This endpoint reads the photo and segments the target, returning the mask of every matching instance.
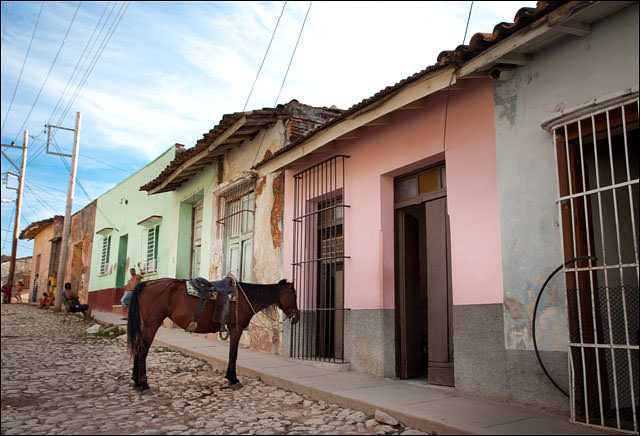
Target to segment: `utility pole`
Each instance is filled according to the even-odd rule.
[[[75,129],[62,129],[74,131],[74,141],[72,155],[70,156],[72,158],[68,188],[61,246],[62,250],[58,270],[56,289],[55,306],[55,310],[60,310],[62,305],[63,299],[62,294],[64,290],[65,274],[68,251],[68,244],[71,222],[71,215],[76,176],[80,129],[81,125],[81,113],[77,112]],[[47,152],[51,154],[55,154],[69,157],[69,155],[50,152],[47,146]],[[48,125],[50,137],[51,127],[62,128]]]
[[[22,147],[17,147],[12,141],[12,144],[0,144],[3,146],[14,148],[22,149],[22,157],[19,180],[19,184],[17,192],[15,221],[14,225],[10,266],[7,282],[9,286],[13,286],[13,280],[15,272],[17,247],[22,201],[22,195],[24,183],[24,179],[26,170],[26,161],[28,141],[28,131],[24,130],[24,139]],[[16,169],[18,169],[15,164],[3,151],[2,153]]]

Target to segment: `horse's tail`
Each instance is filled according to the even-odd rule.
[[[141,321],[139,297],[147,282],[140,282],[133,291],[130,301],[128,310],[127,337],[127,341],[130,354],[133,356],[142,349],[142,342]]]

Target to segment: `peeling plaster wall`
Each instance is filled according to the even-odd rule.
[[[51,244],[50,240],[54,237],[54,224],[52,223],[45,228],[36,235],[33,240],[33,247],[32,264],[31,268],[32,274],[31,282],[28,288],[32,290],[33,282],[36,273],[39,274],[39,285],[37,298],[41,297],[43,292],[49,289],[48,288],[49,266],[51,254]],[[40,255],[39,264],[37,267],[38,257]]]
[[[64,282],[70,282],[73,290],[77,288],[80,302],[85,304],[88,300],[88,290],[90,275],[92,251],[96,210],[96,201],[94,201],[81,210],[72,215],[68,244],[68,251],[65,269],[65,278]]]
[[[258,173],[256,181],[253,244],[253,281],[260,283],[277,283],[282,277],[282,213],[284,194],[283,177],[279,174],[264,174]],[[280,148],[284,145],[286,130],[282,121],[278,121],[275,125],[260,132],[252,140],[244,142],[224,155],[222,180],[220,186],[232,182],[249,170],[252,165]],[[217,186],[216,163],[206,167],[203,171],[214,175],[209,188],[204,189],[205,213],[209,213],[210,220],[203,220],[203,244],[202,271],[207,272],[209,280],[217,280],[223,278],[227,272],[224,268],[224,239],[223,228],[215,222],[219,216],[217,195],[213,192]],[[259,314],[252,319],[253,325],[242,335],[241,344],[265,351],[277,353],[281,352],[281,332],[278,320],[279,311],[273,311],[268,314]],[[191,179],[186,185],[191,186]],[[208,240],[205,245],[205,234]]]
[[[545,279],[562,261],[558,214],[555,201],[557,197],[556,176],[552,134],[542,129],[541,124],[562,109],[582,104],[592,99],[638,85],[638,4],[636,3],[592,26],[592,33],[584,37],[568,36],[534,56],[530,63],[515,70],[511,80],[494,82],[495,117],[502,260],[504,291],[504,340],[506,348],[512,350],[532,350],[531,321],[536,297]],[[567,319],[563,278],[558,273],[547,287],[541,300],[536,322],[537,341],[540,349],[550,351],[567,351]]]
[[[261,283],[275,283],[282,278],[281,236],[277,235],[277,231],[282,231],[281,214],[284,189],[282,185],[283,181],[279,174],[258,174],[256,181],[256,191],[254,223],[253,274],[255,281]],[[272,153],[284,146],[286,130],[282,121],[278,121],[274,126],[262,131],[252,141],[246,141],[226,154],[224,158],[222,183],[228,183],[239,177],[255,163],[259,161],[267,154]],[[221,279],[227,273],[223,269],[223,236],[218,234],[217,225],[215,221],[218,214],[218,203],[215,197],[212,202],[212,224],[210,228],[211,248],[210,252],[209,273],[211,279]],[[276,199],[276,210],[274,213],[274,199]]]

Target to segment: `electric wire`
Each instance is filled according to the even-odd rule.
[[[0,43],[0,52],[2,49],[4,40],[7,28],[8,17],[9,13],[10,6],[10,2],[7,2],[7,10],[5,14],[5,24],[2,36],[2,39]]]
[[[82,4],[82,2],[79,2],[74,14],[64,36],[56,54],[45,78],[31,107],[24,122],[18,130],[14,139],[14,142],[18,140],[19,132],[22,132],[31,115],[33,110],[36,105],[43,90],[48,80],[55,65],[65,43]]]
[[[127,10],[131,2],[127,2],[125,8],[125,3],[122,4],[103,39],[98,49],[91,60],[89,66],[82,77],[71,98],[67,104],[61,116],[56,124],[61,124],[81,91],[92,72],[110,40]],[[116,5],[114,5],[100,32],[101,34]],[[56,131],[51,134],[51,139],[54,139]],[[65,165],[67,165],[67,169],[70,169],[65,160]],[[80,183],[77,184],[84,190],[84,189]],[[95,40],[92,46],[92,50],[95,45]]]
[[[243,108],[243,112],[245,111],[249,101],[260,73],[262,69],[270,48],[278,27],[281,18],[285,9],[287,2],[285,1],[273,32],[269,43],[254,81],[247,99]]]
[[[446,150],[446,136],[448,116],[448,110],[450,94],[451,89],[451,85],[456,74],[458,70],[458,66],[455,66],[454,70],[451,77],[447,90],[445,108],[445,112],[443,134],[443,150]],[[468,15],[463,38],[462,45],[466,39],[468,28],[473,7],[474,1],[471,1],[470,7]]]
[[[126,2],[126,8],[124,2],[118,13],[120,17],[116,16],[110,28],[108,38],[105,39],[98,50],[88,70],[85,74],[81,82],[67,106],[63,114],[60,118],[59,124],[62,122],[81,91],[94,68],[112,37],[131,3],[132,2]]]
[[[13,223],[16,209],[16,205],[14,202],[14,206],[12,210],[10,219],[9,223],[9,227],[12,228],[13,228]],[[6,233],[2,243],[2,250],[3,252],[7,241],[8,235],[8,233]]]
[[[35,193],[35,192],[28,183],[24,183],[26,184],[24,185],[26,188],[40,204],[54,214],[54,215],[58,213],[54,208],[42,199],[41,199],[39,195]]]
[[[308,16],[313,2],[311,1],[308,8],[304,19],[292,54],[284,77],[279,91],[273,106],[275,108],[277,105],[278,100],[285,83],[290,68],[299,42]]]
[[[44,0],[41,5],[32,36],[21,68],[13,93],[11,100],[3,121],[0,127],[0,133],[5,125],[7,119],[12,107],[21,79],[30,51],[39,23],[44,5]]]
[[[83,60],[86,59],[85,55],[90,46],[94,48],[97,37],[94,41],[94,37],[111,2],[106,3],[101,15],[95,25],[91,35],[87,41],[81,54],[76,63],[73,71],[67,82],[63,91],[58,99],[54,108],[48,118],[47,124],[50,124],[53,120],[57,111],[65,96],[77,72],[79,67],[83,64]],[[36,150],[28,161],[29,164],[43,152],[46,150],[46,142],[43,142],[40,148]],[[35,141],[36,144],[44,131],[41,131]],[[115,8],[115,3],[110,13],[105,22],[106,22]],[[101,30],[98,35],[103,31]]]

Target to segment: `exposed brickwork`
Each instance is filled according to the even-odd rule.
[[[271,232],[274,248],[280,248],[282,239],[281,220],[284,204],[284,173],[282,173],[273,180],[273,204],[271,214]]]

